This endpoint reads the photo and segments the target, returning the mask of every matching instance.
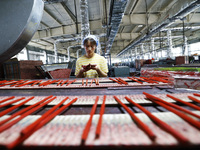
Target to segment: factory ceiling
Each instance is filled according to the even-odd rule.
[[[184,42],[185,37],[187,38],[187,42],[190,43],[200,41],[200,0],[87,0],[88,4],[88,12],[89,26],[90,34],[98,35],[101,45],[101,54],[110,54],[113,58],[121,55],[137,47],[140,49],[140,44],[145,43],[144,45],[146,50],[150,49],[151,38],[154,37],[155,49],[159,50],[167,48],[167,39],[165,38],[167,35],[167,29],[171,29],[171,34],[173,38],[172,46],[181,46]],[[66,40],[66,42],[61,42],[57,43],[57,48],[59,53],[67,54],[67,48],[70,46],[74,46],[72,53],[70,55],[76,57],[76,50],[81,48],[76,45],[81,45],[81,40],[80,40],[82,28],[81,23],[81,8],[80,0],[44,0],[45,4],[42,19],[38,30],[28,45],[30,46],[37,47],[48,50],[54,51],[54,43],[60,39],[78,39],[76,40]]]

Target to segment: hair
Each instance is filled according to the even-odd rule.
[[[83,45],[84,43],[84,47],[88,41],[90,41],[92,45],[96,45],[97,47],[97,45],[96,41],[92,38],[86,38],[84,41]]]

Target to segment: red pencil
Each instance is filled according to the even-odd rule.
[[[118,83],[118,84],[122,84],[122,83],[112,78],[108,78],[111,80]]]
[[[96,137],[97,139],[100,135],[102,122],[103,116],[105,109],[105,108],[106,94],[105,96],[104,94],[103,101],[103,102],[101,106],[99,119],[97,125],[95,135],[96,133]]]
[[[84,84],[84,79],[82,79],[82,87]]]
[[[75,82],[76,80],[77,79],[71,81],[65,86],[67,86]]]
[[[10,85],[10,87],[16,86],[20,84],[23,84],[28,81],[20,80],[14,84]]]
[[[198,103],[200,103],[200,99],[199,101],[197,98],[190,96],[188,96],[188,98]]]
[[[200,97],[200,94],[196,93],[193,93],[193,95]]]
[[[30,84],[35,83],[35,81],[28,81],[30,82],[26,82],[22,84],[18,85],[15,86],[18,87],[24,86]]]
[[[64,103],[69,97],[67,97],[64,99],[59,103],[53,107],[45,113],[38,119],[31,124],[26,127],[26,128],[21,131],[21,134],[25,134],[29,132],[43,120],[47,117],[54,111]]]
[[[134,101],[127,97],[125,97],[127,101],[135,106],[141,110],[151,119],[155,122],[156,122],[156,124],[166,131],[168,132],[176,138],[178,138],[176,139],[182,143],[189,143],[189,140],[176,130],[172,128],[172,127],[161,120],[155,116],[150,112],[146,109],[140,105],[134,102]]]
[[[41,82],[43,80],[39,80],[37,81],[30,86],[33,86]]]
[[[175,108],[179,110],[189,114],[200,119],[200,116],[194,113],[193,112],[186,109],[175,104],[171,103],[170,103],[159,98],[149,94],[145,92],[142,93],[146,95],[150,95],[150,96],[155,98],[155,99],[160,101],[165,104]]]
[[[0,117],[6,114],[19,107],[23,105],[34,98],[34,97],[35,96],[31,97],[28,99],[16,105],[5,110],[1,112],[0,113]]]
[[[13,84],[17,83],[19,81],[7,81],[11,83],[9,83],[1,84],[0,87]]]
[[[9,117],[1,121],[0,122],[0,126],[5,123],[9,121],[15,117],[22,114],[27,111],[38,105],[42,103],[50,98],[54,97],[51,95],[38,102],[23,109],[13,114]]]
[[[128,83],[121,78],[119,77],[118,79],[123,83],[126,85],[128,85]]]
[[[96,110],[98,99],[99,101],[99,96],[97,96],[95,102],[95,103],[92,108],[90,115],[90,117],[84,129],[82,135],[82,137],[81,140],[82,138],[82,142],[83,144],[86,140],[91,126],[92,122],[93,115],[94,115]]]
[[[140,120],[128,107],[120,101],[120,99],[115,96],[113,96],[118,103],[128,112],[131,117],[143,131],[147,134],[150,139],[154,141],[156,137],[156,135],[151,131],[149,127]]]
[[[7,103],[0,105],[0,108],[4,107],[8,105],[10,105],[17,102],[22,100],[26,98],[24,97],[17,99]]]
[[[198,129],[200,129],[200,123],[196,120],[195,120],[192,118],[177,110],[164,103],[162,103],[164,102],[159,100],[161,99],[154,96],[144,92],[142,93],[145,94],[147,98],[151,100],[155,103],[156,103],[161,106],[174,113],[189,123]]]
[[[132,80],[133,81],[137,82],[141,84],[143,84],[143,82],[141,82],[136,79],[130,78],[132,77],[127,77],[127,78]]]
[[[47,86],[47,85],[55,83],[59,81],[60,80],[54,80],[43,84],[43,86]]]
[[[29,110],[23,114],[19,117],[14,120],[11,121],[6,124],[2,125],[0,128],[0,133],[12,126],[16,123],[18,122],[27,116],[33,113],[42,107],[54,100],[56,97],[54,97],[49,100],[37,106],[36,107]]]
[[[64,80],[60,80],[57,84],[57,86],[61,84],[63,81]]]
[[[122,81],[117,78],[115,78],[117,82],[118,81],[120,84],[124,84]]]
[[[4,102],[12,99],[16,97],[15,96],[11,96],[11,97],[6,98],[0,101],[0,103],[3,103]]]
[[[64,81],[63,82],[60,86],[62,86],[70,80],[66,79],[68,80]]]
[[[180,102],[186,105],[195,109],[200,110],[200,107],[195,105],[188,102],[186,102],[182,100],[171,95],[168,94],[166,95],[176,101]]]
[[[91,87],[94,79],[92,79],[90,85]]]
[[[86,87],[88,84],[88,79],[86,79]]]
[[[47,80],[47,81],[40,83],[39,86],[43,86],[47,83],[51,82],[53,80]]]
[[[22,135],[19,137],[14,141],[6,146],[8,149],[12,149],[23,142],[25,140],[30,136],[36,131],[49,122],[57,115],[59,114],[72,104],[78,99],[76,98],[74,99],[70,102],[67,104],[63,106],[59,109],[54,112],[47,117],[36,126],[35,127],[35,128],[26,133],[27,134]]]

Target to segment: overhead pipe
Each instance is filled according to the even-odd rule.
[[[142,35],[136,40],[132,42],[125,48],[119,53],[116,55],[119,56],[126,51],[131,48],[145,40],[151,37],[151,36],[174,23],[176,21],[184,17],[196,9],[200,7],[200,0],[187,0],[187,2],[183,3],[177,3],[176,7],[175,5],[174,7],[181,8],[176,12],[174,12],[174,8],[173,9],[172,7],[168,13],[169,17],[165,20],[161,20],[164,18],[162,17],[160,18],[163,18],[158,21],[156,21],[161,23],[152,24],[150,28],[149,32],[147,35],[146,33]]]
[[[79,57],[79,53],[81,50],[82,49],[78,49],[77,52],[77,60]]]
[[[141,47],[141,54],[143,60],[144,58],[144,44],[142,42],[140,49]]]
[[[167,56],[169,58],[171,58],[172,46],[172,40],[171,35],[171,31],[170,28],[167,32],[167,39],[168,43]]]
[[[176,27],[172,28],[168,28],[160,30],[162,31],[169,31],[167,30],[176,31],[182,31],[183,29],[183,27]],[[190,27],[184,27],[185,30],[191,30],[200,29],[200,26],[194,26]]]
[[[110,30],[108,30],[107,34],[108,40],[106,46],[106,53],[109,54],[116,35],[119,29],[120,24],[123,16],[124,16],[124,13],[128,0],[117,0],[117,1],[115,0],[111,0],[111,4],[110,7],[111,5],[110,14],[110,18],[109,22]]]
[[[55,63],[58,63],[58,58],[57,45],[59,42],[63,42],[76,41],[82,39],[79,37],[75,37],[77,38],[62,39],[57,39],[54,43],[54,51],[55,59]]]
[[[88,7],[88,1],[86,0],[80,0],[80,7],[81,23],[81,41],[83,41],[84,38],[90,34],[90,27],[89,22]],[[83,43],[82,44],[82,49],[84,48]],[[81,52],[84,53],[84,51]]]
[[[137,47],[135,47],[135,59],[137,59]]]
[[[155,47],[154,38],[151,38],[151,46],[152,56],[155,60]]]
[[[187,55],[188,54],[188,50],[187,37],[185,35],[184,39],[184,43],[183,46],[182,55]]]
[[[81,45],[76,45],[74,46],[70,46],[67,48],[67,52],[68,58],[67,62],[70,62],[70,49],[72,48],[81,47]]]

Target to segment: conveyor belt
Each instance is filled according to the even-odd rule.
[[[126,78],[122,78],[123,82],[127,82],[129,86],[116,83],[107,78],[108,83],[103,79],[99,79],[99,84],[94,83],[94,87],[86,88],[86,78],[83,85],[82,80],[69,80],[74,82],[66,86],[67,82],[63,84],[66,87],[74,85],[79,86],[78,88],[58,88],[57,83],[62,84],[65,80],[60,81],[56,80],[42,80],[41,83],[34,85],[40,88],[28,88],[33,83],[17,87],[19,84],[5,85],[1,87],[0,94],[0,146],[5,149],[8,148],[25,149],[29,148],[34,149],[41,149],[45,148],[52,149],[64,149],[68,148],[73,149],[125,149],[170,148],[174,149],[187,147],[194,150],[200,146],[200,122],[200,96],[196,91],[178,90],[168,86],[168,82],[163,84],[143,82],[142,86],[135,86],[130,84],[142,84]],[[149,111],[146,115],[136,104],[140,104],[141,107]],[[99,88],[100,85],[114,84],[118,86],[106,86]],[[39,84],[55,82],[48,85],[39,86]],[[29,80],[21,84],[32,82],[32,80]],[[53,86],[56,88],[46,88],[46,86]],[[97,126],[99,132],[98,137],[96,130]],[[135,104],[128,100],[131,99]],[[152,118],[152,115],[158,118]]]

